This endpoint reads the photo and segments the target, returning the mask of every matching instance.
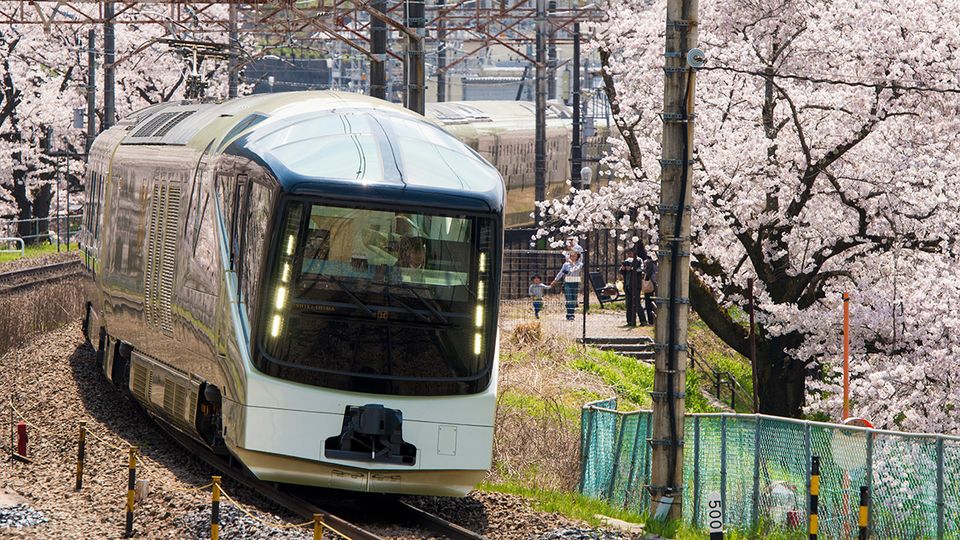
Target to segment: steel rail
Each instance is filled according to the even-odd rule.
[[[0,273],[0,294],[19,292],[37,286],[61,280],[82,274],[85,270],[79,260],[70,261],[9,271]],[[27,279],[33,276],[38,276],[34,279]],[[54,272],[58,272],[53,275],[46,275]]]
[[[257,479],[247,472],[238,468],[214,453],[208,448],[182,433],[162,420],[151,415],[149,416],[172,438],[198,458],[230,478],[237,483],[253,491],[268,500],[303,518],[312,519],[315,514],[322,515],[325,523],[352,540],[383,540],[383,538],[344,519],[337,516],[307,500],[279,489],[275,485]]]
[[[419,526],[440,534],[452,540],[488,540],[484,536],[419,508],[403,501],[396,501],[401,512],[407,516]]]

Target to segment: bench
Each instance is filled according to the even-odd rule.
[[[613,302],[619,300],[622,296],[621,292],[614,286],[608,286],[603,279],[603,276],[598,272],[589,272],[589,276],[590,284],[602,308],[605,303]],[[613,290],[617,293],[612,294]]]

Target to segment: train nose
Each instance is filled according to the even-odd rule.
[[[326,458],[353,461],[358,461],[413,466],[416,461],[417,448],[412,444],[404,442],[402,432],[403,416],[400,410],[390,409],[378,404],[370,404],[361,406],[347,406],[344,413],[341,434],[326,439],[324,446],[324,454]]]

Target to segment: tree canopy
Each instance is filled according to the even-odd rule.
[[[748,356],[748,330],[743,315],[748,277],[757,279],[759,392],[762,412],[794,416],[806,411],[839,412],[836,370],[841,361],[841,293],[851,294],[854,411],[882,425],[913,429],[946,430],[960,428],[950,411],[960,400],[960,337],[955,334],[960,320],[953,308],[960,303],[957,263],[960,222],[960,53],[960,14],[949,0],[925,0],[838,2],[830,0],[722,0],[700,3],[699,41],[708,58],[707,67],[697,73],[691,303],[710,328],[734,349]],[[614,228],[622,238],[637,236],[655,245],[660,165],[665,0],[623,0],[607,3],[609,23],[598,27],[593,45],[601,56],[606,90],[619,133],[606,160],[614,181],[595,192],[572,191],[565,199],[545,202],[540,234]]]

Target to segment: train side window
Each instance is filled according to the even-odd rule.
[[[258,280],[263,264],[266,238],[272,207],[272,192],[270,188],[257,182],[249,182],[248,187],[248,205],[245,213],[247,217],[245,226],[242,233],[244,237],[241,242],[243,255],[241,283],[241,290],[247,310],[248,315],[252,320],[255,315],[255,309],[257,304]]]
[[[233,199],[231,205],[230,234],[230,259],[231,269],[237,271],[238,277],[242,274],[243,258],[244,238],[242,232],[244,231],[247,218],[247,203],[249,199],[248,188],[249,181],[247,175],[238,175],[235,184],[233,191]]]

